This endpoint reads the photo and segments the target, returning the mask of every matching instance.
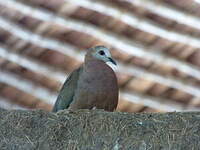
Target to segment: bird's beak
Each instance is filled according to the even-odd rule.
[[[111,62],[115,65],[117,65],[117,63],[110,57],[108,58],[110,62]]]

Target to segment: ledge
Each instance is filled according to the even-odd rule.
[[[8,111],[0,109],[0,149],[30,150],[34,149],[49,150],[62,149],[73,150],[123,150],[127,149],[136,150],[179,150],[188,149],[197,150],[200,146],[200,112],[170,113],[163,113],[161,114],[157,113],[151,114],[153,113],[125,113],[115,112],[111,113],[100,110],[94,110],[90,111],[86,110],[70,111],[67,110],[56,113],[51,113],[40,110],[28,111],[16,110]]]

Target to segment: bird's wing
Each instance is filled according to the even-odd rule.
[[[67,79],[62,87],[58,96],[55,105],[54,103],[54,107],[52,111],[55,112],[59,111],[60,110],[67,109],[72,101],[73,101],[73,99],[79,78],[79,76],[82,71],[82,67],[79,68],[71,73]]]

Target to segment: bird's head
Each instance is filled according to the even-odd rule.
[[[91,59],[95,59],[100,60],[106,63],[106,62],[110,62],[114,64],[115,65],[117,65],[115,61],[114,61],[108,48],[104,46],[98,46],[88,49],[88,51],[86,55],[86,59],[88,60]]]

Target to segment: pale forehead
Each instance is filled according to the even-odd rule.
[[[93,48],[98,51],[103,50],[104,51],[108,51],[108,48],[104,46],[97,46]]]
[[[96,46],[95,48],[94,46],[94,51],[99,52],[99,51],[103,51],[107,54],[110,54],[109,49],[107,47],[103,46]]]
[[[95,56],[98,52],[103,51],[104,51],[106,55],[110,56],[110,53],[108,48],[104,46],[98,46],[88,49],[88,53],[95,54]]]

